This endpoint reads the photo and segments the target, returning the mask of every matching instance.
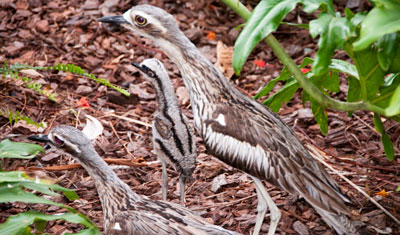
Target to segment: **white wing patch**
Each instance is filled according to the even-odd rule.
[[[113,228],[115,230],[122,230],[119,223],[118,222],[116,223],[115,224]]]
[[[271,168],[269,161],[270,153],[266,151],[259,145],[253,146],[246,142],[243,142],[235,138],[214,131],[209,127],[206,132],[205,139],[207,144],[214,150],[216,154],[221,155],[229,162],[237,159],[243,164],[243,169],[249,169],[255,166],[258,169],[252,169],[252,171],[265,172],[265,177],[268,178],[270,177]]]
[[[225,118],[223,114],[219,114],[217,118],[214,120],[216,121],[222,126],[226,126]]]

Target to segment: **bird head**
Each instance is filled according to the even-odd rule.
[[[180,30],[177,22],[173,16],[160,8],[149,5],[137,5],[126,11],[123,15],[115,16],[110,16],[99,18],[98,21],[105,23],[118,24],[144,37],[151,39],[157,45],[172,59],[176,62],[179,62],[183,57],[182,52],[186,49],[195,47],[186,36]]]
[[[140,70],[139,71],[143,74],[145,78],[151,82],[156,82],[160,80],[164,80],[169,78],[168,74],[163,65],[158,59],[153,58],[151,59],[147,59],[140,63],[141,64],[134,62],[131,64]]]
[[[29,136],[28,139],[49,144],[66,153],[76,157],[81,155],[82,149],[86,146],[91,146],[90,140],[80,131],[74,127],[63,125],[61,125],[54,128],[46,135],[37,135]]]
[[[138,5],[133,7],[127,11],[123,15],[115,16],[108,16],[97,19],[101,22],[115,24],[119,24],[124,27],[137,33],[142,36],[150,38],[155,41],[164,39],[168,41],[172,40],[174,36],[180,31],[177,23],[173,16],[160,8],[149,5]]]

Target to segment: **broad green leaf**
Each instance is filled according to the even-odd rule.
[[[382,136],[382,142],[388,161],[392,161],[394,158],[394,149],[392,141],[391,142],[390,138],[385,131],[383,124],[380,118],[380,115],[376,113],[374,113],[374,124],[376,129]]]
[[[322,134],[325,135],[328,133],[328,124],[327,113],[324,107],[322,106],[313,99],[307,92],[303,91],[302,96],[302,101],[304,106],[307,101],[309,101],[310,102],[312,111],[315,119],[319,126]]]
[[[0,189],[3,187],[9,188],[12,187],[17,187],[21,186],[29,189],[38,191],[42,193],[47,194],[51,196],[55,196],[60,195],[51,190],[63,192],[66,197],[70,200],[75,200],[79,198],[75,191],[70,189],[65,188],[53,183],[48,180],[38,178],[38,177],[34,178],[27,176],[24,172],[16,171],[10,172],[0,172]]]
[[[387,109],[391,100],[391,96],[393,99],[393,95],[395,91],[400,85],[400,74],[395,75],[393,74],[386,77],[385,78],[385,82],[384,86],[380,89],[379,94],[379,96],[372,100],[371,103],[385,109]],[[393,105],[392,108],[396,107],[396,105]]]
[[[400,38],[398,37],[397,33],[390,33],[392,34],[387,34],[382,37],[379,39],[377,44],[378,50],[378,61],[383,71],[387,71],[390,67],[391,63],[392,65],[393,58],[396,54],[397,48],[399,45]]]
[[[388,108],[386,109],[388,117],[398,115],[400,114],[400,85],[398,85],[393,94],[390,100],[390,102]]]
[[[388,71],[386,72],[391,73],[400,73],[400,43],[399,43],[392,59],[392,62]]]
[[[29,159],[34,157],[40,152],[44,152],[43,148],[40,146],[35,144],[27,143],[14,142],[9,140],[10,139],[5,139],[0,142],[0,158],[16,158]]]
[[[372,43],[376,41],[385,34],[389,34],[400,30],[400,19],[399,15],[400,9],[400,2],[397,0],[373,0],[376,5],[367,15],[364,20],[361,24],[360,37],[353,45],[355,51],[363,50],[370,46]]]
[[[68,222],[73,223],[81,224],[91,229],[91,233],[83,233],[86,234],[100,234],[98,228],[84,217],[78,214],[70,213],[65,213],[52,215],[42,214],[38,212],[25,212],[14,216],[10,216],[3,224],[0,224],[0,234],[14,235],[21,234],[22,231],[26,230],[26,228],[38,221],[64,220]]]
[[[336,59],[332,59],[332,61],[329,67],[331,70],[344,73],[354,77],[355,78],[359,79],[358,71],[357,70],[356,66],[348,62],[342,60]]]
[[[338,72],[333,71],[331,74],[327,74],[322,81],[322,83],[323,87],[330,91],[334,92],[338,92],[340,91],[339,86],[340,84]]]
[[[57,203],[50,200],[45,199],[36,195],[32,193],[27,192],[22,189],[18,187],[12,187],[8,188],[3,186],[1,191],[0,189],[0,203],[13,202],[17,202],[17,201],[21,202],[30,203],[40,203],[58,206],[61,207],[65,207],[63,204]]]
[[[320,36],[318,44],[319,48],[314,62],[313,71],[314,74],[319,75],[327,72],[328,67],[331,63],[331,59],[336,48],[337,49],[342,49],[347,39],[355,35],[354,31],[355,27],[354,26],[349,19],[342,17],[337,17],[330,15],[326,13],[321,13],[317,19],[310,22],[310,33],[312,37]]]
[[[278,112],[284,102],[288,103],[299,87],[299,85],[295,79],[291,79],[278,91],[275,93],[270,97],[262,103],[268,106],[269,106],[272,111],[277,112]]]
[[[384,84],[384,79],[386,74],[384,73],[378,63],[377,54],[377,50],[373,48],[355,52],[354,51],[353,59],[356,64],[358,68],[360,81],[361,93],[361,97],[366,100],[372,100],[376,98],[380,87]]]
[[[361,99],[361,89],[359,80],[353,77],[354,76],[349,76],[348,79],[348,87],[347,98],[347,102],[353,102],[360,101]]]
[[[398,192],[400,191],[400,184],[396,189],[397,193]]]
[[[251,52],[260,41],[272,32],[276,30],[287,14],[295,8],[298,3],[302,3],[304,11],[309,13],[313,12],[319,8],[332,14],[334,14],[334,9],[331,0],[261,0],[252,13],[245,26],[235,43],[233,61],[233,67],[236,74],[239,74],[242,67]]]

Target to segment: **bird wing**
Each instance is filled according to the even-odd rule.
[[[339,212],[347,214],[347,210],[342,200],[337,200],[336,197],[345,198],[335,181],[324,169],[307,151],[287,125],[275,114],[259,103],[250,102],[240,105],[218,104],[213,107],[214,111],[211,117],[203,122],[201,131],[207,147],[210,152],[221,160],[252,175],[269,182],[288,192],[300,194],[313,204],[324,209],[334,208]],[[326,198],[332,199],[325,202]]]
[[[153,125],[160,136],[165,139],[170,139],[172,136],[173,135],[171,129],[172,129],[172,125],[164,120],[160,115],[156,115],[154,116]]]
[[[149,235],[147,234],[165,235],[169,234],[184,235],[233,235],[237,233],[225,229],[221,227],[210,224],[200,217],[195,215],[191,211],[176,204],[159,201],[154,201],[144,198],[143,200],[134,202],[129,210],[116,214],[110,222],[106,234],[128,234]]]

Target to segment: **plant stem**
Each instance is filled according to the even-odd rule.
[[[304,74],[300,70],[292,59],[285,51],[280,44],[272,34],[269,34],[264,40],[271,48],[274,53],[284,66],[286,66],[290,73],[292,73],[295,78],[303,89],[315,100],[323,106],[329,108],[336,110],[349,112],[359,110],[368,110],[376,112],[380,114],[385,115],[386,114],[385,110],[379,107],[372,104],[361,101],[359,102],[345,102],[334,99],[324,94],[306,78]],[[236,13],[246,20],[250,17],[251,13],[239,0],[222,0],[225,4],[232,8]]]

